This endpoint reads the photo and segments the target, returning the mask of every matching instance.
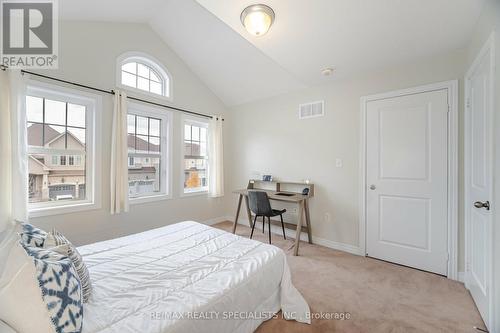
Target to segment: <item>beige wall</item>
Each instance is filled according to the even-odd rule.
[[[316,185],[315,196],[311,201],[311,208],[313,236],[324,239],[356,246],[359,246],[359,194],[360,114],[360,97],[373,94],[447,80],[460,79],[460,99],[462,99],[462,80],[466,56],[465,51],[457,51],[449,54],[441,55],[416,63],[395,67],[348,80],[308,89],[236,107],[231,112],[231,125],[227,128],[231,139],[226,148],[232,161],[231,168],[228,178],[231,188],[242,188],[253,174],[268,173],[281,179],[298,181],[309,178]],[[325,100],[325,117],[298,120],[298,104],[317,100]],[[463,218],[461,213],[460,218],[460,262],[463,263]],[[335,159],[340,157],[343,161],[343,168],[335,168]],[[462,128],[463,110],[460,109],[460,128]],[[460,149],[463,145],[463,138],[460,134]],[[296,215],[289,215],[288,219],[296,219]],[[234,197],[231,204],[236,205]]]
[[[158,59],[171,73],[173,81],[173,105],[209,114],[225,113],[225,106],[199,80],[176,55],[147,25],[134,24],[84,22],[61,22],[59,48],[59,70],[44,71],[49,75],[105,89],[113,89],[115,85],[115,62],[117,57],[127,51],[139,51],[144,52]],[[224,199],[212,199],[202,196],[180,198],[181,184],[184,174],[181,169],[181,118],[179,113],[174,113],[173,139],[173,199],[159,202],[136,205],[132,205],[129,213],[112,216],[109,212],[109,181],[111,124],[112,110],[111,97],[103,94],[102,125],[102,142],[98,143],[101,150],[101,159],[102,182],[100,186],[102,198],[102,209],[54,216],[34,218],[30,221],[48,230],[54,226],[59,229],[78,245],[120,236],[188,219],[201,221],[225,215]]]

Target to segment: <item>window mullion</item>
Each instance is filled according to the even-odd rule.
[[[134,121],[134,150],[137,151],[137,115],[134,115],[135,120]]]
[[[66,101],[65,106],[65,146],[66,150],[68,148],[67,143],[68,145],[68,104]]]
[[[150,133],[150,119],[152,118],[148,117],[147,116],[148,124],[147,137],[148,143],[147,141],[148,152],[150,152],[150,135],[149,137]]]
[[[45,98],[43,98],[42,109],[42,146],[45,146]]]
[[[129,151],[128,156],[135,157],[145,157],[158,158],[162,155],[159,153],[130,153]]]
[[[34,146],[27,146],[27,153],[30,154],[60,154],[62,155],[67,154],[80,155],[84,155],[86,154],[86,150],[71,149],[66,149],[50,148]]]
[[[136,61],[135,66],[136,64],[136,73],[135,77],[136,81],[136,88],[138,88],[138,80],[139,76],[138,69],[138,64]]]

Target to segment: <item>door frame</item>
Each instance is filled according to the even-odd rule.
[[[484,44],[467,71],[464,77],[464,104],[465,108],[464,113],[464,201],[465,210],[464,212],[465,250],[465,270],[464,283],[467,289],[469,289],[469,270],[470,265],[469,261],[470,253],[470,222],[469,217],[472,208],[470,204],[471,200],[471,196],[467,186],[469,180],[468,175],[471,168],[469,156],[470,146],[470,142],[466,139],[471,136],[470,127],[470,113],[468,103],[470,97],[469,93],[470,85],[470,78],[477,68],[485,55],[489,54],[490,60],[490,99],[489,104],[492,111],[490,124],[491,140],[490,154],[492,158],[489,168],[491,174],[494,180],[494,149],[495,145],[494,132],[495,94],[495,69],[496,65],[495,50],[495,32],[493,31]],[[490,236],[491,251],[489,260],[490,264],[490,274],[486,277],[489,288],[489,298],[488,303],[490,318],[490,322],[486,324],[489,329],[493,329],[495,319],[494,306],[493,304],[495,289],[493,276],[494,272],[494,238],[493,227],[495,214],[495,210],[493,206],[492,213],[492,222]],[[494,183],[490,190],[490,202],[494,202]]]
[[[360,133],[361,137],[360,142],[360,178],[359,193],[360,197],[359,222],[359,242],[362,255],[366,256],[366,225],[367,221],[366,206],[367,181],[366,176],[367,167],[366,162],[367,158],[366,143],[367,126],[366,122],[367,116],[367,103],[372,101],[440,90],[447,90],[448,94],[448,103],[449,107],[448,114],[448,183],[447,194],[448,198],[447,203],[448,218],[447,225],[448,261],[447,268],[447,278],[454,280],[459,280],[458,267],[458,80],[446,81],[419,86],[411,88],[360,97],[361,106],[360,111],[361,129]]]

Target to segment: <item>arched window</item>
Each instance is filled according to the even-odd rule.
[[[127,53],[121,56],[117,62],[117,84],[126,89],[136,89],[149,94],[163,96],[171,100],[171,82],[170,77],[167,73],[166,69],[162,66],[157,61],[146,55],[137,53]]]

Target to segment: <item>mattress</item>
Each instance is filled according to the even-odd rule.
[[[252,332],[263,322],[269,319],[281,309],[285,318],[309,323],[309,306],[292,284],[285,253],[277,247],[245,238],[195,222],[188,221],[124,237],[83,246],[78,248],[89,270],[93,288],[91,298],[84,308],[83,333],[106,332],[145,332],[156,333],[179,332]]]

